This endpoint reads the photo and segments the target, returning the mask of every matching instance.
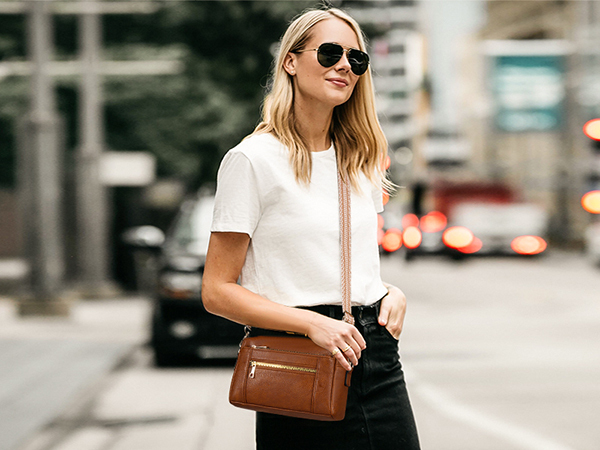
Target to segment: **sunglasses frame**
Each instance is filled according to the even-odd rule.
[[[363,75],[368,69],[370,63],[370,59],[367,53],[355,48],[347,47],[337,43],[322,43],[318,48],[298,50],[292,53],[300,53],[310,51],[317,51],[317,59],[319,63],[324,67],[331,67],[339,62],[339,61],[345,53],[352,71],[355,75],[359,76]],[[337,60],[330,65],[326,65],[318,58],[321,53],[321,48],[325,45],[329,45],[336,46],[342,49],[342,52]],[[352,51],[358,52],[365,57],[366,61],[366,66],[365,70],[361,73],[356,73],[355,68],[358,65],[352,63],[349,56]]]

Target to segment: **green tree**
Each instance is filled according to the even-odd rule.
[[[165,1],[154,15],[108,15],[103,18],[104,57],[111,59],[164,59],[181,58],[185,69],[178,75],[107,78],[104,83],[106,134],[107,147],[117,150],[148,150],[157,156],[159,175],[182,177],[192,189],[214,178],[221,156],[254,128],[259,118],[260,104],[264,94],[272,61],[271,47],[280,37],[292,17],[315,3],[306,1]],[[0,185],[13,185],[15,144],[12,123],[26,108],[27,81],[22,79],[0,79]],[[0,16],[0,60],[25,58],[24,18],[17,16]],[[58,104],[67,124],[67,144],[72,151],[76,144],[76,79],[58,80]],[[77,56],[77,19],[73,16],[55,16],[57,59],[71,59]]]
[[[259,118],[259,111],[272,61],[271,47],[280,37],[291,18],[308,6],[311,2],[227,1],[223,2],[166,2],[159,12],[151,16],[110,16],[105,19],[105,43],[115,59],[136,54],[149,56],[154,50],[180,55],[185,62],[185,70],[181,75],[134,79],[108,80],[106,87],[106,106],[109,146],[118,149],[148,149],[158,157],[160,175],[183,177],[191,188],[214,179],[221,156],[254,128]]]

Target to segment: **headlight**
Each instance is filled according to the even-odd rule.
[[[186,321],[178,321],[173,323],[170,327],[171,334],[175,337],[181,339],[186,339],[194,335],[196,331],[196,327],[190,322]]]
[[[161,295],[172,298],[179,299],[199,298],[201,289],[202,277],[200,273],[165,272],[160,276],[159,283],[159,290]]]

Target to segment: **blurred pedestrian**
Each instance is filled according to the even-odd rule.
[[[283,330],[307,335],[315,343],[331,352],[348,371],[354,366],[345,419],[338,422],[323,422],[262,413],[256,415],[257,449],[309,449],[414,450],[420,447],[398,352],[398,342],[407,306],[402,290],[381,281],[377,237],[377,213],[383,210],[382,187],[391,187],[382,168],[388,144],[376,117],[372,79],[363,35],[356,21],[339,9],[307,11],[292,22],[282,38],[271,87],[263,108],[263,119],[252,134],[227,153],[219,169],[212,233],[204,272],[203,301],[209,311],[253,328],[253,333]],[[355,325],[342,322],[337,171],[339,166],[352,185],[352,300]]]

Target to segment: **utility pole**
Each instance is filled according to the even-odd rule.
[[[69,304],[60,298],[64,272],[64,260],[61,230],[61,155],[59,140],[59,121],[56,110],[52,81],[48,73],[48,64],[52,54],[52,37],[51,16],[48,9],[50,1],[45,0],[31,2],[28,24],[28,51],[34,64],[34,68],[31,79],[31,110],[20,127],[22,148],[19,163],[22,209],[22,221],[26,229],[26,250],[30,269],[28,291],[19,299],[18,310],[21,315],[69,315]]]
[[[77,164],[76,175],[76,210],[78,230],[78,249],[79,289],[82,295],[92,297],[110,295],[116,291],[109,281],[109,250],[107,203],[107,191],[100,181],[99,162],[104,149],[103,114],[99,71],[101,42],[101,19],[94,2],[87,1],[85,5],[90,7],[79,14],[79,36],[81,69],[79,121],[79,146],[76,157]]]
[[[36,37],[36,63],[33,69],[28,62],[12,61],[0,61],[0,80],[7,75],[20,76],[34,75],[33,89],[45,92],[43,100],[35,100],[47,110],[54,107],[50,85],[51,78],[55,76],[81,75],[80,94],[79,143],[76,156],[77,220],[78,287],[82,296],[93,297],[115,294],[114,284],[109,281],[109,252],[107,188],[101,183],[99,169],[104,147],[104,137],[100,74],[111,76],[127,76],[175,74],[181,72],[183,65],[179,60],[119,61],[101,61],[101,16],[107,14],[153,14],[162,7],[158,2],[81,0],[77,1],[53,1],[49,0],[4,2],[0,1],[0,14],[29,14],[39,10],[42,16],[30,21],[29,34]],[[64,262],[62,258],[62,242],[49,240],[46,234],[58,233],[60,214],[48,223],[53,214],[42,213],[40,207],[51,208],[49,197],[60,194],[59,182],[52,186],[47,180],[62,166],[54,156],[57,150],[57,117],[55,113],[38,114],[22,124],[19,136],[24,148],[32,145],[37,135],[31,131],[38,123],[37,116],[44,117],[39,126],[44,142],[50,142],[50,137],[54,135],[54,145],[47,144],[40,156],[44,158],[38,166],[45,171],[43,175],[31,172],[32,157],[25,150],[19,153],[20,177],[19,186],[25,226],[32,229],[25,234],[40,238],[27,245],[32,277],[38,280],[42,265],[52,274],[46,276],[45,285],[55,286],[62,277]],[[50,30],[51,16],[56,15],[77,15],[79,20],[80,61],[47,61],[52,40]],[[34,187],[39,187],[45,202],[33,202]],[[44,259],[33,253],[40,243],[47,247]],[[37,229],[45,226],[44,237]],[[37,225],[43,219],[45,225]],[[53,250],[57,245],[60,251]]]

